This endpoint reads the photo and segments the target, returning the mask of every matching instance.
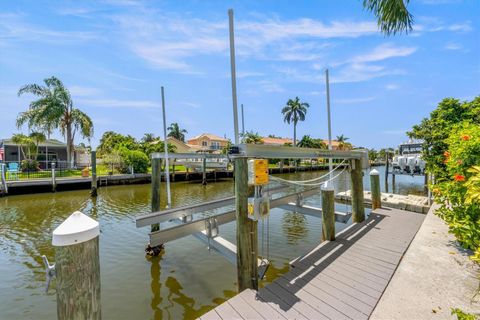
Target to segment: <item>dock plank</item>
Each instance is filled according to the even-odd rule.
[[[294,260],[289,271],[258,291],[246,290],[202,316],[201,319],[348,319],[368,319],[387,286],[403,256],[425,218],[423,214],[396,209],[382,208],[374,211],[366,221],[353,225],[343,232],[339,233],[335,241],[321,243],[307,253]]]

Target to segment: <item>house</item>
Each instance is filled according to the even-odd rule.
[[[204,133],[199,135],[188,140],[186,144],[197,147],[201,147],[200,151],[218,151],[227,146],[228,140],[219,136],[212,134],[208,133]]]
[[[262,140],[264,145],[272,145],[283,146],[287,144],[288,145],[293,145],[293,139],[287,138],[283,138],[263,137]]]
[[[38,144],[38,151],[37,160],[41,169],[47,169],[51,168],[51,164],[52,162],[56,163],[57,167],[66,167],[67,159],[67,144],[55,139],[47,139],[47,140]],[[21,163],[25,158],[22,152],[21,145],[14,143],[12,139],[4,139],[0,140],[0,162],[8,163],[12,162]],[[75,162],[75,166],[80,168],[88,166],[90,163],[90,151],[84,148],[76,148],[74,155]]]
[[[333,140],[331,141],[332,145],[332,150],[339,150],[340,148],[340,142],[336,140]],[[329,143],[329,141],[327,140],[323,140],[323,144],[324,142],[327,147],[328,147]]]
[[[64,143],[55,139],[49,139],[44,142],[39,143],[38,147],[39,147],[37,159],[42,169],[49,168],[51,162],[67,162],[67,145]],[[15,162],[19,163],[25,159],[19,144],[14,143],[12,139],[4,139],[0,141],[0,160],[7,163],[11,162]]]

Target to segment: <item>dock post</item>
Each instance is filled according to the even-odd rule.
[[[1,165],[0,163],[1,169],[1,175],[2,189],[1,191],[2,195],[7,194],[8,192],[8,187],[6,179],[6,165],[7,164],[3,163]]]
[[[52,185],[52,192],[56,192],[56,174],[55,169],[56,165],[53,161],[51,164],[51,169]]]
[[[332,241],[335,240],[335,199],[334,190],[330,183],[328,186],[324,186],[321,190],[322,204],[322,240]]]
[[[372,210],[374,210],[378,208],[381,208],[381,200],[380,181],[379,172],[375,169],[374,169],[370,171],[370,175],[371,193],[372,205]]]
[[[57,299],[57,316],[59,320],[76,319],[101,319],[100,282],[99,243],[99,237],[100,231],[98,222],[78,211],[76,211],[59,226],[53,231],[52,244],[55,248],[55,264]]]
[[[237,158],[235,161],[235,195],[236,217],[237,258],[237,277],[238,293],[248,288],[258,290],[258,269],[257,258],[258,246],[257,221],[248,218],[248,213],[247,209],[248,203],[248,167],[246,158]]]
[[[203,158],[202,167],[202,184],[205,185],[207,184],[206,171],[206,158]]]
[[[386,155],[385,172],[385,190],[388,194],[388,183],[389,167],[389,154],[387,150]]]
[[[96,163],[96,151],[91,150],[91,166],[92,170],[91,191],[90,193],[92,197],[96,197],[97,195],[97,182]]]
[[[352,205],[352,218],[353,222],[361,222],[365,220],[364,200],[363,187],[363,180],[362,163],[361,159],[352,159],[350,163],[350,169],[351,185],[352,193],[351,191]]]

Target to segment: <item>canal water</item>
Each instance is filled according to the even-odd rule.
[[[41,257],[44,253],[52,263],[54,259],[54,249],[51,244],[51,232],[74,211],[79,210],[98,220],[101,226],[100,249],[102,315],[104,319],[194,319],[234,295],[236,291],[236,268],[214,251],[208,251],[205,244],[190,236],[168,243],[164,254],[157,258],[146,258],[143,248],[148,240],[148,227],[136,229],[134,216],[150,212],[150,185],[100,187],[97,199],[91,199],[87,190],[4,197],[0,199],[0,319],[55,319],[56,313],[55,280],[47,295],[45,291],[45,275]],[[321,219],[273,208],[270,215],[269,256],[272,263],[261,285],[265,285],[288,270],[288,262],[317,245],[321,236]],[[233,195],[233,182],[229,180],[203,186],[197,183],[181,182],[172,184],[173,206],[179,206]],[[423,194],[423,177],[397,176],[395,188],[396,193]],[[235,243],[235,222],[220,226],[220,235]],[[283,174],[282,179],[309,179],[319,176],[323,172],[303,172],[296,174]],[[348,189],[348,176],[342,174],[334,184],[337,192]],[[321,206],[319,197],[311,197],[305,202],[311,205]],[[338,204],[336,209],[340,211],[351,210],[347,205]],[[365,189],[370,189],[367,173],[364,180]],[[347,226],[337,223],[337,231]],[[378,167],[379,171],[383,174],[384,168]],[[259,238],[259,248],[263,241]]]

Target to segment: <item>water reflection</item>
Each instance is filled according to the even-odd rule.
[[[295,212],[288,212],[283,215],[282,222],[282,228],[287,239],[287,244],[297,244],[300,240],[308,237],[308,229],[306,224],[307,220],[305,215]]]
[[[163,253],[158,256],[154,257],[149,257],[145,258],[150,262],[151,287],[152,297],[150,305],[152,310],[154,314],[154,319],[163,319],[163,312],[161,308],[160,308],[162,300],[161,293],[161,289],[160,272],[161,270],[160,263]]]

